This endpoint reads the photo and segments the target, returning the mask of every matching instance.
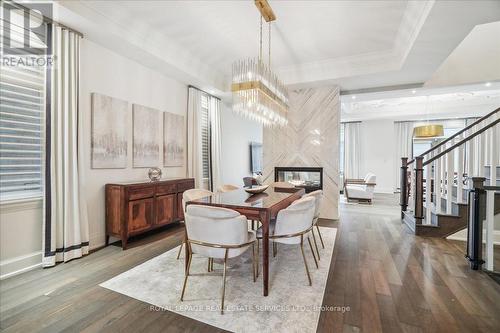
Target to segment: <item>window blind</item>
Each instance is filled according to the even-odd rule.
[[[205,94],[202,94],[201,101],[201,129],[202,151],[202,171],[204,179],[210,179],[210,136],[209,113],[209,96]]]
[[[2,63],[0,69],[0,200],[6,200],[41,196],[43,188],[43,168],[45,105],[46,68],[38,66],[9,66]],[[8,37],[10,41],[22,44],[23,33],[21,27],[13,28],[14,23],[11,22],[11,33]],[[19,47],[16,55],[21,57],[28,56],[39,56],[35,54],[30,54]],[[1,29],[0,36],[3,42],[3,29]],[[8,23],[2,20],[2,26]]]

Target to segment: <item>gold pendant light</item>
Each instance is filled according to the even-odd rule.
[[[271,54],[271,24],[276,18],[271,8],[266,0],[255,0],[255,4],[261,14],[260,23],[260,46],[259,57],[256,59],[247,59],[235,62],[232,68],[232,83],[231,88],[233,96],[233,111],[238,114],[261,123],[266,127],[283,126],[287,124],[288,100],[288,92],[285,86],[271,70],[270,64]],[[262,51],[262,19],[269,23],[269,62],[267,65],[263,62]]]
[[[444,136],[444,130],[443,125],[435,124],[429,124],[429,113],[428,108],[429,100],[429,96],[427,96],[425,108],[426,116],[427,120],[427,124],[419,126],[414,127],[413,133],[413,137],[416,138],[431,138],[440,137]]]
[[[418,126],[414,128],[414,137],[417,138],[425,138],[442,137],[444,134],[444,130],[443,125],[429,124],[428,125]]]

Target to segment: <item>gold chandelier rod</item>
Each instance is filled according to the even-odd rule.
[[[254,2],[257,8],[260,12],[262,16],[266,21],[266,22],[270,22],[276,20],[276,17],[272,9],[267,0],[255,0]]]

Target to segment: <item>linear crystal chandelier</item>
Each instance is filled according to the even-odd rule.
[[[272,71],[270,67],[271,51],[271,24],[276,18],[271,8],[266,0],[255,0],[255,4],[261,13],[260,24],[260,46],[259,57],[255,59],[251,58],[235,62],[232,67],[232,78],[233,110],[234,112],[249,119],[257,121],[268,127],[283,126],[287,124],[288,100],[288,93],[286,87]],[[269,23],[269,64],[265,64],[262,57],[262,30],[263,18]]]

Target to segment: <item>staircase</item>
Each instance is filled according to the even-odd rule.
[[[400,203],[402,211],[402,220],[416,235],[434,237],[446,237],[463,229],[467,228],[469,217],[469,192],[472,188],[472,177],[486,177],[486,184],[497,185],[500,181],[500,107],[493,111],[411,160],[406,157],[402,157],[401,176],[401,190]],[[496,192],[494,196],[494,208],[495,214],[500,213],[500,193]]]

